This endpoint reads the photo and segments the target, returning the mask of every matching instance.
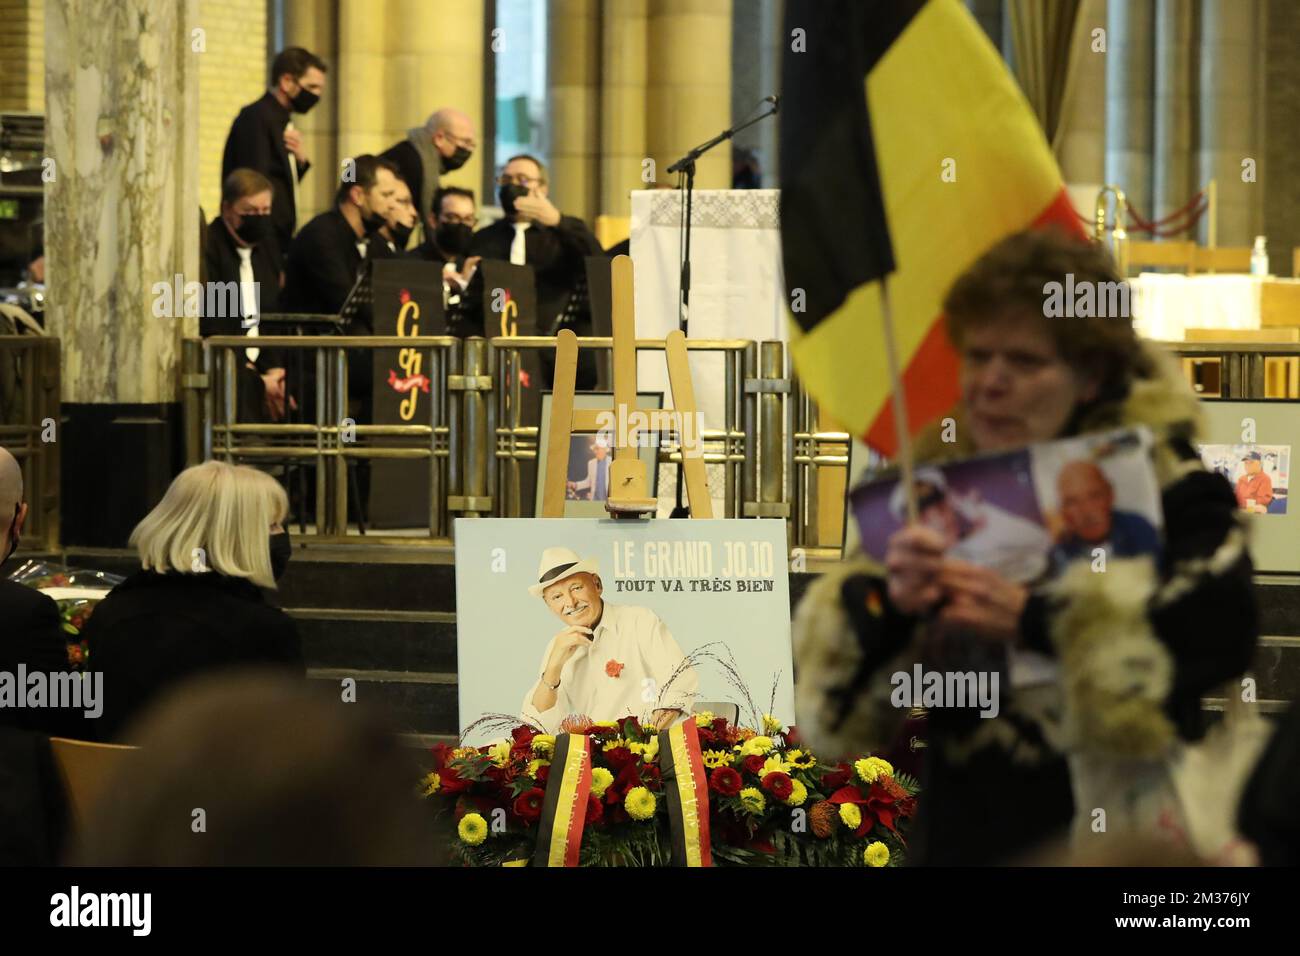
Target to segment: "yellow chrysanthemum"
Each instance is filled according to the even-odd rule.
[[[539,734],[534,737],[531,743],[532,753],[548,757],[553,756],[555,747],[556,739],[554,735],[544,734]]]
[[[469,746],[455,748],[451,753],[451,759],[461,759],[478,756],[479,752],[477,748]]]
[[[532,777],[536,777],[538,772],[541,767],[550,765],[551,761],[539,758],[535,758],[529,762],[527,769],[527,774]]]
[[[769,714],[764,714],[762,718],[763,730],[764,734],[773,735],[781,732],[783,725],[780,720]]]
[[[484,842],[488,833],[488,827],[484,818],[479,813],[467,813],[458,824],[458,835],[463,842],[469,845],[476,846]]]
[[[694,714],[694,717],[697,727],[709,727],[715,718],[715,715],[711,712],[705,711],[701,711]]]
[[[592,769],[591,795],[598,798],[602,796],[614,780],[614,776],[610,770],[602,767],[598,767]]]
[[[817,761],[816,757],[812,754],[799,749],[795,749],[787,752],[785,759],[788,764],[795,769],[810,769],[816,766]]]
[[[883,867],[888,864],[890,857],[890,853],[888,847],[882,841],[874,841],[867,846],[864,850],[863,855],[864,862],[869,866],[874,867]]]
[[[808,795],[807,788],[802,782],[797,779],[792,779],[792,792],[789,798],[785,801],[787,805],[795,807],[801,806],[806,800]]]
[[[509,761],[511,745],[508,741],[500,741],[491,745],[488,750],[488,755],[494,765],[498,767],[505,766]]]
[[[654,815],[656,807],[656,798],[646,787],[635,787],[628,791],[624,801],[625,807],[630,817],[636,820],[647,820]]]
[[[757,735],[746,740],[739,746],[739,750],[742,756],[759,755],[765,755],[773,749],[773,743],[770,737],[761,735]]]
[[[702,762],[706,768],[711,769],[730,765],[732,760],[732,755],[724,751],[712,750],[705,750],[702,754]]]
[[[425,776],[421,782],[423,789],[423,796],[428,797],[436,793],[440,788],[440,775],[436,772],[432,772]]]
[[[861,811],[857,805],[849,803],[844,803],[839,806],[838,814],[844,825],[850,829],[856,830],[862,824]]]
[[[765,798],[761,791],[757,788],[749,787],[741,790],[739,796],[743,808],[748,812],[755,815],[761,814],[765,808],[766,803]]]
[[[869,784],[873,782],[880,776],[892,776],[894,771],[892,765],[882,758],[876,757],[866,757],[855,762],[854,768],[861,780]]]
[[[618,726],[617,721],[596,721],[593,725],[594,727],[606,729],[612,729]]]

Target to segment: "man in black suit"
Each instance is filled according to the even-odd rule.
[[[69,670],[66,641],[58,608],[54,601],[37,590],[8,580],[0,570],[0,671],[17,679],[18,665],[24,665],[28,673],[50,674]],[[23,476],[19,464],[7,450],[0,448],[0,567],[17,548],[28,509],[23,499]],[[75,714],[55,708],[12,708],[0,705],[0,725],[52,735],[76,735],[80,722]],[[24,687],[17,689],[19,693],[27,693]]]
[[[465,293],[475,273],[479,257],[467,257],[477,219],[474,192],[458,187],[441,187],[435,195],[432,209],[423,216],[424,241],[407,253],[408,257],[417,258],[436,263],[442,268],[444,313],[450,334],[461,336],[469,333],[464,331],[465,315]],[[481,321],[474,324],[481,329]]]
[[[232,290],[234,294],[208,297],[223,307],[217,311],[228,314],[204,315],[200,324],[201,335],[241,335],[257,338],[261,314],[279,312],[281,269],[272,226],[273,186],[265,176],[250,169],[237,169],[224,181],[220,215],[208,225],[203,245],[207,280]],[[238,404],[240,420],[250,422],[281,421],[285,416],[285,359],[278,351],[249,345],[240,370]]]
[[[411,190],[405,180],[398,178],[394,198],[384,224],[379,233],[382,242],[372,243],[369,250],[371,258],[403,258],[406,254],[407,246],[418,222],[418,217],[412,197]]]
[[[274,187],[273,220],[279,250],[287,250],[296,226],[297,205],[296,196],[297,183],[311,165],[302,144],[301,133],[290,126],[291,111],[305,115],[318,101],[325,87],[326,64],[317,56],[300,47],[290,47],[277,54],[272,65],[269,90],[262,98],[242,109],[232,124],[224,149],[222,172],[223,181],[237,168],[253,169],[270,179]]]
[[[592,232],[581,219],[563,215],[550,200],[546,168],[531,155],[519,155],[508,160],[499,179],[498,195],[506,217],[474,234],[468,254],[531,266],[536,279],[537,335],[554,335],[562,328],[572,328],[579,336],[591,334],[590,309],[572,310],[571,301],[585,280],[585,257],[605,254]],[[579,354],[578,389],[595,387],[595,360],[589,350]],[[481,316],[482,281],[477,277],[471,285],[470,300],[479,302],[478,312]],[[549,379],[554,356],[542,354],[543,376]]]
[[[439,188],[441,173],[457,170],[469,160],[476,146],[475,130],[472,122],[466,114],[454,108],[444,107],[430,115],[424,126],[410,129],[406,138],[381,153],[380,157],[393,163],[409,186],[421,217],[432,208],[434,197]]]

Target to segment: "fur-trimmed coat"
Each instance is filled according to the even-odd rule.
[[[1054,656],[1061,666],[1059,682],[1011,691],[1003,681],[999,716],[981,719],[973,709],[930,711],[927,717],[924,787],[911,855],[914,863],[994,863],[1066,831],[1073,812],[1066,753],[1157,760],[1178,737],[1193,740],[1202,736],[1200,700],[1208,691],[1245,672],[1254,651],[1258,628],[1246,534],[1232,489],[1221,476],[1205,471],[1193,445],[1199,426],[1198,402],[1172,359],[1145,342],[1139,371],[1125,399],[1096,407],[1078,417],[1072,435],[1143,424],[1154,433],[1153,459],[1162,494],[1166,538],[1158,565],[1149,558],[1110,559],[1105,574],[1080,561],[1054,583],[1032,593],[1020,622],[1020,646]],[[891,705],[891,676],[920,662],[928,669],[979,670],[1005,652],[985,644],[969,661],[936,661],[922,654],[919,622],[891,607],[881,567],[861,556],[820,577],[795,611],[796,713],[801,734],[825,757],[889,749],[908,710]],[[944,461],[974,454],[958,414],[955,443],[943,444],[937,430],[918,438],[917,461]]]

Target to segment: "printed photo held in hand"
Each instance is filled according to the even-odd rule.
[[[1032,584],[1053,578],[1075,560],[1098,562],[1096,569],[1104,569],[1104,558],[1155,555],[1159,552],[1160,496],[1149,458],[1150,435],[1142,429],[1065,439],[1014,451],[919,467],[915,473],[918,525],[932,533],[944,558],[988,568],[1017,584]],[[864,553],[884,563],[892,536],[906,525],[905,488],[897,478],[871,480],[850,492]]]
[[[551,735],[574,715],[597,722],[636,717],[642,726],[662,729],[680,724],[697,707],[724,704],[751,709],[736,685],[774,689],[773,707],[784,713],[794,709],[784,523],[774,520],[663,522],[578,519],[481,519],[456,522],[459,723],[470,745],[489,743],[488,729],[474,726],[487,716],[505,717]],[[736,662],[733,669],[715,666],[719,646]]]

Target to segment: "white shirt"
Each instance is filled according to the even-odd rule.
[[[243,321],[247,337],[257,337],[259,320],[258,309],[257,288],[251,261],[252,247],[244,247],[236,246],[236,251],[240,259],[239,273],[240,299]],[[245,352],[247,359],[255,363],[261,351],[257,348],[246,348]]]
[[[531,223],[517,222],[513,224],[515,233],[511,243],[509,260],[512,264],[521,265],[526,264],[526,248],[525,233]]]
[[[982,518],[981,526],[969,533],[948,550],[948,556],[992,568],[1012,582],[1021,583],[1037,579],[1047,568],[1052,539],[1046,530],[1037,524],[992,505],[981,503],[975,513],[967,515],[968,519]]]
[[[538,711],[531,702],[535,692],[542,684],[540,677],[557,639],[552,638],[542,655],[538,681],[528,688],[521,706],[521,717],[543,727],[547,733],[556,734],[563,720],[570,715],[583,715],[595,721],[607,721],[630,715],[646,721],[655,709],[677,709],[688,715],[698,690],[698,678],[693,667],[688,666],[665,688],[684,656],[668,629],[653,611],[642,607],[605,604],[590,645],[577,648],[562,668],[556,703],[547,711]]]

